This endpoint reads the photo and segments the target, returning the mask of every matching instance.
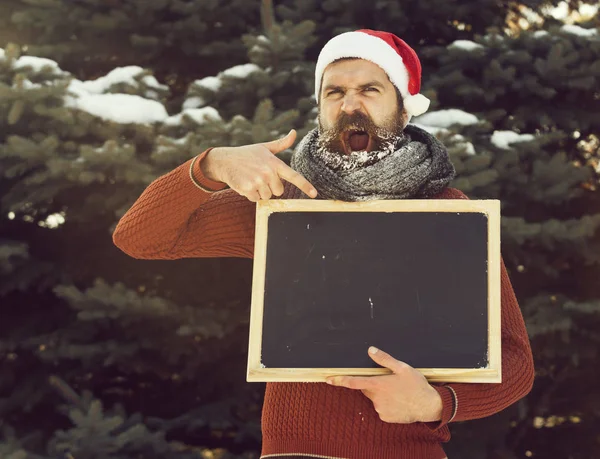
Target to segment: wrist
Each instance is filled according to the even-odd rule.
[[[442,398],[439,393],[434,387],[430,385],[430,399],[429,408],[426,414],[426,419],[423,419],[423,422],[436,422],[442,420],[443,406],[443,402]]]
[[[212,179],[206,175],[202,166],[207,156],[213,149],[209,149],[197,156],[190,161],[189,174],[190,179],[195,186],[206,192],[210,193],[223,190],[228,188],[227,184],[221,181]]]
[[[200,162],[199,166],[203,176],[212,181],[217,182],[223,182],[219,175],[218,170],[218,161],[219,155],[223,153],[223,148],[219,147],[216,147],[207,152]]]

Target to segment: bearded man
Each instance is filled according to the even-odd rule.
[[[432,135],[408,123],[411,117],[424,113],[430,102],[420,94],[421,65],[415,51],[392,33],[360,30],[339,35],[328,42],[320,53],[315,73],[315,94],[319,107],[318,127],[303,138],[293,153],[290,168],[275,155],[294,145],[295,131],[280,140],[247,146],[211,148],[151,183],[120,221],[113,236],[115,244],[132,257],[143,259],[172,259],[196,257],[253,257],[256,201],[274,198],[293,199],[315,198],[354,201],[373,199],[468,199],[463,193],[448,186],[455,173],[444,146]],[[369,355],[377,363],[393,371],[390,375],[366,377],[335,377],[324,383],[267,383],[262,420],[262,458],[440,459],[446,458],[441,444],[450,438],[448,423],[485,417],[497,413],[526,395],[532,387],[534,374],[532,354],[520,309],[503,262],[501,269],[502,384],[431,384],[416,370],[379,349],[369,348]]]

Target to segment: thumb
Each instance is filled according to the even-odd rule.
[[[397,373],[409,366],[405,363],[397,360],[387,353],[372,346],[371,346],[368,351],[371,358],[374,362],[378,364],[391,370],[392,372]]]
[[[295,141],[296,137],[296,132],[293,128],[285,137],[269,142],[261,144],[268,149],[274,154],[277,154],[291,147]]]

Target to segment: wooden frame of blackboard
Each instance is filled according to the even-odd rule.
[[[389,374],[390,370],[383,368],[267,368],[261,363],[267,244],[269,216],[276,212],[442,212],[465,213],[472,212],[485,214],[488,221],[488,365],[483,368],[416,368],[431,382],[501,383],[500,288],[500,202],[496,200],[389,200],[358,202],[298,199],[299,200],[273,200],[261,201],[257,203],[253,278],[247,374],[247,382],[324,382],[328,376],[343,375],[357,375],[364,376]]]

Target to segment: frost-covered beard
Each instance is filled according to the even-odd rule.
[[[356,112],[350,115],[343,113],[332,128],[324,129],[319,115],[319,134],[317,142],[317,154],[328,167],[333,170],[347,171],[369,166],[376,163],[393,152],[397,143],[403,136],[403,122],[399,111],[390,119],[386,120],[382,126],[378,126],[366,115],[360,112]],[[362,146],[356,151],[350,147],[350,137],[355,135],[362,136]],[[360,138],[357,142],[351,142],[355,145],[361,144]],[[368,139],[364,140],[367,135]]]

